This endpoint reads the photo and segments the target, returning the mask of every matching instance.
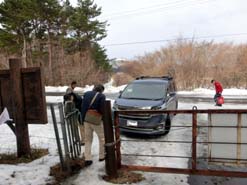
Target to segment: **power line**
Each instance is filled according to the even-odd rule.
[[[103,45],[105,46],[116,46],[129,45],[146,44],[152,43],[165,42],[180,40],[177,38],[171,38],[173,39],[169,39],[153,40],[142,41],[130,42],[120,43],[108,44]],[[247,36],[247,33],[237,33],[235,34],[225,34],[213,35],[203,36],[195,37],[191,37],[181,38],[181,40],[194,40],[203,39],[207,39],[211,38],[210,39],[226,37],[244,36]]]
[[[179,1],[174,1],[169,3],[165,3],[153,5],[152,6],[144,7],[136,9],[128,10],[120,12],[116,12],[104,15],[104,16],[108,17],[109,16],[119,15],[128,13],[135,12],[137,11],[150,9],[158,7],[160,8],[161,6],[168,5],[172,5],[176,4],[174,5],[181,3],[185,2],[185,1],[189,2],[189,0],[183,0]]]
[[[147,8],[138,9],[130,11],[127,11],[120,14],[114,14],[116,15],[112,17],[110,16],[101,17],[101,19],[108,19],[112,20],[118,18],[120,18],[124,16],[128,16],[138,14],[158,12],[158,10],[163,10],[161,11],[167,10],[171,10],[179,8],[183,8],[192,6],[197,5],[201,5],[209,2],[211,0],[198,0],[194,1],[190,1],[189,5],[188,2],[183,2],[175,4],[171,6],[162,6],[154,8]]]
[[[151,8],[151,12],[153,12],[153,11],[157,12],[157,10],[170,10],[175,9],[181,7],[187,7],[183,5],[193,5],[201,3],[199,2],[204,2],[204,3],[210,0],[197,0],[195,1],[190,1],[190,4],[187,3],[189,2],[184,2],[175,4],[171,6],[159,6],[155,8]],[[121,14],[117,14],[113,17],[105,17],[106,20],[106,18],[110,19],[113,19],[118,18],[124,16],[137,14],[146,13],[150,12],[150,8],[147,8],[143,9],[138,9],[124,13],[124,12]],[[181,6],[178,6],[179,5]]]

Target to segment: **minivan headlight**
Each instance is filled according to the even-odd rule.
[[[152,107],[152,110],[161,110],[162,108],[162,106],[156,106]]]
[[[166,110],[167,109],[166,104],[162,104],[162,105],[153,106],[152,109],[153,110]]]
[[[158,130],[163,129],[164,128],[164,124],[161,124],[157,127],[155,128]]]
[[[140,109],[147,110],[151,110],[151,106],[146,106],[144,107],[140,107]]]

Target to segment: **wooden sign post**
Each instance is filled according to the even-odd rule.
[[[15,130],[16,137],[17,143],[17,153],[18,157],[29,156],[31,152],[30,145],[28,128],[28,124],[47,124],[47,116],[45,98],[44,86],[43,79],[43,75],[42,71],[40,67],[28,68],[21,68],[21,59],[10,59],[9,62],[10,70],[0,70],[0,111],[2,111],[6,106],[12,119],[13,117],[15,126],[11,125]]]
[[[10,72],[10,77],[11,87],[13,106],[15,110],[14,113],[14,119],[16,131],[17,147],[17,153],[18,157],[31,154],[30,144],[29,137],[28,128],[28,124],[26,123],[24,110],[23,91],[21,75],[21,61],[17,59],[11,59],[9,60]]]

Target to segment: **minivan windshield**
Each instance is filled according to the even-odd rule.
[[[135,99],[152,100],[157,100],[161,99],[165,96],[166,92],[166,84],[164,83],[131,83],[133,84],[129,84],[124,90],[121,95],[121,98],[130,99]]]

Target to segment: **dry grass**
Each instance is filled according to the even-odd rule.
[[[30,156],[22,157],[18,158],[16,153],[12,153],[0,154],[0,164],[10,164],[27,163],[32,162],[32,161],[42,157],[48,154],[48,149],[38,149],[34,148],[36,149],[31,149],[31,154]]]
[[[55,178],[55,182],[51,184],[54,185],[58,185],[62,182],[67,178],[73,176],[73,175],[78,173],[79,171],[85,167],[85,163],[84,159],[78,159],[74,160],[70,160],[69,162],[69,166],[71,170],[67,172],[62,171],[62,169],[60,163],[59,163],[55,165],[50,168],[50,175],[54,177]]]
[[[44,77],[45,85],[69,85],[73,80],[77,81],[77,86],[82,86],[95,84],[102,83],[109,81],[110,72],[106,72],[98,67],[95,62],[92,58],[88,50],[81,52],[82,53],[77,52],[73,54],[63,54],[61,48],[57,47],[54,47],[52,58],[52,73],[50,72],[48,62],[48,57],[47,53],[41,55],[33,56],[32,61],[32,65],[29,61],[27,67],[38,67],[42,64],[44,71]],[[9,68],[8,59],[15,56],[9,56],[2,51],[0,51],[0,70]],[[27,60],[30,61],[30,58]],[[31,57],[31,52],[30,55]]]
[[[158,51],[141,56],[134,61],[125,62],[121,67],[121,71],[125,76],[121,75],[121,79],[126,79],[135,78],[138,76],[157,76],[172,75],[175,79],[178,89],[182,90],[203,87],[213,87],[210,82],[212,78],[219,81],[223,84],[224,88],[238,87],[239,88],[247,88],[247,74],[246,70],[247,66],[247,45],[234,45],[230,43],[222,43],[218,44],[211,42],[201,41],[203,42],[188,41],[181,39],[163,48]],[[116,78],[116,83],[119,83],[119,78]]]
[[[84,159],[79,159],[75,160],[72,160],[69,162],[71,170],[70,172],[64,172],[62,171],[60,163],[55,165],[50,168],[50,175],[54,177],[55,179],[55,181],[51,184],[49,185],[58,185],[69,177],[70,177],[78,173],[81,169],[85,168],[85,163]],[[137,173],[124,170],[119,170],[118,173],[118,178],[110,178],[107,176],[103,176],[103,178],[105,181],[110,182],[116,184],[127,184],[136,183],[141,181],[145,179],[142,175]]]
[[[143,174],[139,174],[134,172],[123,170],[119,170],[118,173],[118,177],[116,178],[109,178],[109,176],[104,176],[103,179],[108,182],[110,182],[116,184],[130,184],[139,182],[143,180],[145,180],[145,178],[141,175]]]

